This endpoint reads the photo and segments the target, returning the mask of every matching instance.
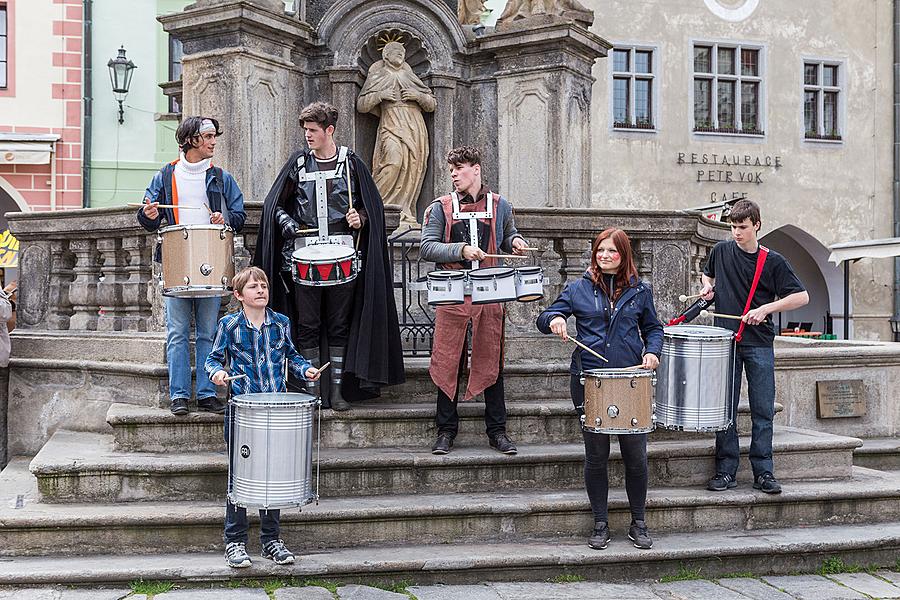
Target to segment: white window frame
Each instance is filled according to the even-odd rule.
[[[5,51],[2,63],[2,68],[4,77],[3,84],[0,88],[0,90],[8,90],[10,86],[9,77],[9,66],[11,49],[9,43],[9,17],[10,13],[8,4],[4,3],[0,3],[0,9],[2,9],[5,14],[5,28],[0,34],[0,43],[2,43]]]
[[[748,42],[728,40],[691,39],[688,55],[690,77],[689,82],[691,133],[698,136],[718,136],[760,138],[766,138],[766,101],[767,97],[766,78],[767,69],[766,46],[758,42]],[[720,80],[735,82],[735,131],[720,131],[718,120],[718,84]],[[713,125],[713,131],[698,131],[695,114],[695,101],[694,94],[695,82],[697,78],[710,80],[711,84],[710,112]],[[741,104],[741,84],[745,82],[759,84],[758,100],[757,131],[743,131]],[[736,56],[735,75],[718,74],[718,48],[734,49]],[[758,65],[758,76],[740,75],[741,62],[740,55],[743,49],[757,51]],[[711,47],[710,73],[695,72],[694,50],[696,46]]]
[[[661,86],[659,82],[658,67],[660,60],[659,46],[649,44],[624,42],[614,44],[609,54],[609,119],[610,129],[617,132],[657,133],[659,128],[659,98]],[[628,112],[632,119],[632,126],[635,113],[635,79],[646,80],[650,82],[650,101],[651,127],[621,126],[616,126],[615,113],[615,96],[614,83],[615,79],[628,77],[629,101],[629,108]],[[636,51],[650,52],[650,73],[635,73],[634,68],[634,56]],[[629,71],[616,71],[613,51],[629,51]]]
[[[846,61],[840,59],[816,57],[802,57],[800,83],[801,81],[801,100],[800,105],[801,127],[801,135],[804,142],[839,144],[843,143],[846,132],[845,96],[847,92],[846,84],[849,71],[846,66]],[[836,114],[838,122],[838,136],[829,137],[825,132],[824,123],[824,100],[826,92],[837,92],[837,99]],[[818,92],[816,133],[812,138],[807,135],[805,112],[805,96],[808,91]],[[824,68],[826,67],[837,67],[839,86],[824,86]],[[817,68],[817,85],[806,84],[805,75],[807,64],[815,64]]]

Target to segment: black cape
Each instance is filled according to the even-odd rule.
[[[342,395],[351,401],[379,396],[381,386],[401,384],[405,381],[403,355],[393,289],[393,275],[386,240],[383,201],[368,169],[351,150],[347,155],[351,168],[351,177],[358,184],[360,197],[367,213],[367,223],[359,232],[359,247],[362,251],[362,269],[355,290],[349,337],[342,384]],[[275,213],[284,185],[295,185],[292,177],[298,158],[310,152],[306,149],[293,153],[281,169],[265,200],[252,264],[263,269],[270,279],[270,305],[272,309],[292,317],[294,313],[293,284],[284,282],[280,274],[283,239],[280,228],[275,221]]]

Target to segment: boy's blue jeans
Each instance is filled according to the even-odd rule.
[[[226,498],[226,514],[223,538],[226,544],[233,542],[242,542],[246,544],[248,540],[249,523],[246,508],[236,506]],[[280,510],[260,510],[260,539],[262,547],[270,541],[280,538]],[[225,415],[224,434],[228,456],[230,457],[229,439],[230,427],[230,405]]]
[[[164,296],[167,330],[166,351],[169,374],[169,391],[170,399],[181,398],[190,399],[192,395],[190,351],[189,342],[192,316],[196,329],[196,338],[195,351],[197,399],[216,397],[216,388],[205,372],[204,364],[212,348],[221,302],[221,297],[201,298],[180,298]]]
[[[735,475],[739,465],[739,442],[736,428],[737,410],[741,388],[741,372],[746,372],[752,421],[751,442],[749,457],[755,478],[767,472],[774,474],[773,459],[773,426],[775,395],[774,360],[774,349],[770,346],[744,346],[737,343],[735,355],[734,385],[732,397],[734,420],[727,430],[716,432],[716,472]]]

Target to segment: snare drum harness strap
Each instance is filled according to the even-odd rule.
[[[750,288],[748,297],[742,315],[745,315],[749,310],[766,261],[769,249],[761,245],[759,245],[756,267],[753,280]],[[743,331],[746,324],[742,319],[739,325],[738,330],[735,335],[735,342],[741,343]]]

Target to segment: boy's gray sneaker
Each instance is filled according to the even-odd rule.
[[[634,546],[639,549],[648,549],[652,548],[652,540],[649,534],[645,521],[638,520],[634,520],[631,524],[628,535]]]
[[[261,554],[263,558],[271,559],[277,564],[281,565],[292,564],[295,562],[295,555],[287,549],[284,543],[281,539],[277,539],[264,543]]]
[[[607,522],[596,522],[595,527],[591,536],[589,539],[589,547],[600,550],[607,548],[610,541],[610,534]]]
[[[772,473],[766,472],[757,477],[753,485],[754,489],[758,489],[769,494],[780,494],[782,490],[781,486],[777,481]]]
[[[251,565],[251,561],[250,557],[246,551],[244,542],[231,542],[226,544],[225,556],[226,562],[230,567],[239,568],[249,567]]]

